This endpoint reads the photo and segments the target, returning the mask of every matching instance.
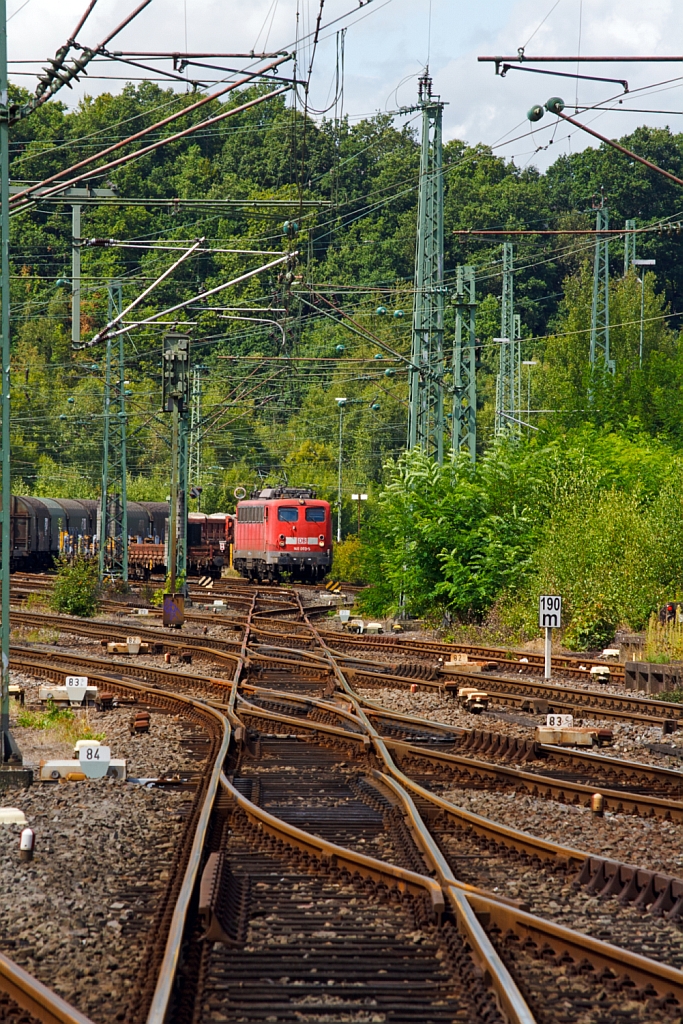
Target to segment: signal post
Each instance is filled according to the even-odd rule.
[[[190,405],[190,336],[170,332],[164,337],[162,362],[163,396],[163,411],[172,415],[171,448],[171,479],[167,550],[168,554],[167,565],[171,592],[164,597],[163,625],[181,627],[184,620],[184,594],[176,593],[178,576],[186,570],[187,500],[187,411]]]
[[[561,619],[562,597],[557,595],[540,595],[539,600],[539,626],[545,630],[545,670],[544,675],[546,679],[550,679],[552,674],[552,629],[561,627]]]

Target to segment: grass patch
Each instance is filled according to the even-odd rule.
[[[18,713],[16,724],[20,727],[53,731],[56,738],[68,743],[73,743],[81,739],[93,739],[101,741],[105,739],[105,734],[95,732],[90,724],[87,712],[83,715],[76,715],[71,708],[58,708],[53,701],[48,701],[47,707],[43,709],[22,708]]]
[[[51,629],[31,629],[24,635],[27,642],[33,643],[52,644],[56,643],[59,638],[59,632]]]
[[[658,700],[666,702],[683,703],[683,690],[679,689],[675,689],[677,690],[656,693],[647,695],[649,699]]]

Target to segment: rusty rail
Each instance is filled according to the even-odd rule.
[[[93,1024],[91,1019],[79,1011],[6,956],[0,953],[0,990],[8,994],[13,1001],[43,1024]]]

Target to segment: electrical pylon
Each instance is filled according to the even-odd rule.
[[[501,313],[501,328],[499,368],[496,390],[496,406],[495,433],[501,434],[519,430],[519,413],[521,406],[520,392],[521,384],[520,362],[521,350],[520,342],[521,326],[519,316],[514,314],[514,302],[513,267],[514,257],[512,243],[505,242],[503,246],[503,267]]]
[[[467,451],[472,461],[476,460],[476,421],[477,399],[476,385],[475,286],[475,271],[473,266],[458,266],[456,272],[456,287],[454,301],[456,318],[453,363],[454,388],[452,418],[452,445],[454,452]]]
[[[99,573],[100,581],[106,575],[128,581],[128,539],[127,494],[125,372],[124,355],[124,335],[120,334],[118,340],[118,353],[115,354],[110,335],[106,339],[105,370],[103,462],[100,504],[98,512],[99,562]],[[108,323],[122,310],[122,290],[120,282],[109,282],[108,287]],[[112,378],[118,378],[118,382],[112,385]],[[115,365],[118,354],[118,369]]]
[[[422,113],[422,127],[412,336],[408,441],[408,449],[419,448],[442,464],[444,451],[443,323],[445,287],[443,280],[444,252],[443,215],[442,122],[444,103],[432,94],[432,79],[426,72],[419,80],[418,108]]]
[[[636,235],[635,231],[636,223],[635,219],[627,219],[625,222],[625,238],[624,261],[624,276],[626,276],[631,268],[636,257]]]
[[[610,358],[609,282],[609,247],[608,236],[599,233],[609,229],[609,216],[607,208],[602,200],[596,211],[596,236],[594,266],[590,345],[590,360],[591,368],[595,368],[600,362],[608,372],[615,374],[615,361]]]

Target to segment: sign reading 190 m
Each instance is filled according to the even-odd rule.
[[[562,597],[554,595],[541,595],[539,598],[539,626],[542,628],[561,628],[561,617]]]

